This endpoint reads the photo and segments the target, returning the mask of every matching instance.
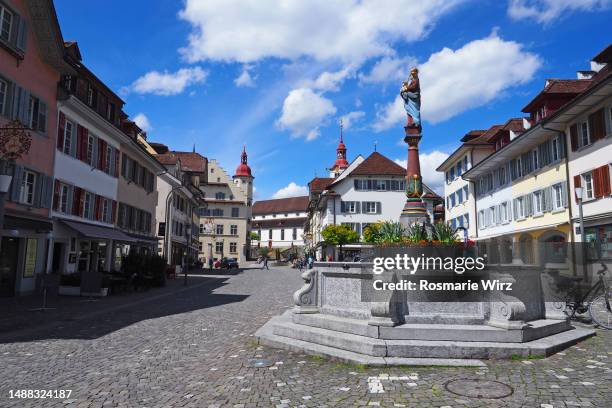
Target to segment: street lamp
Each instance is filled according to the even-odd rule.
[[[575,189],[576,198],[578,202],[579,210],[580,233],[581,239],[581,247],[582,251],[581,252],[583,268],[583,272],[586,278],[586,245],[584,227],[583,204],[583,188],[578,185]]]

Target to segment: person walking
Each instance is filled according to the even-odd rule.
[[[264,269],[269,270],[268,263],[268,256],[264,256],[263,259],[263,265],[262,269]]]

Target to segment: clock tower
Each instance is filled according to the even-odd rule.
[[[330,169],[330,177],[335,178],[347,168],[349,167],[349,163],[346,159],[346,155],[347,149],[343,141],[343,125],[341,121],[340,126],[340,141],[336,150],[336,159],[334,165]]]

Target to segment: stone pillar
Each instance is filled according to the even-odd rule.
[[[408,146],[406,181],[406,193],[407,199],[400,217],[400,223],[405,226],[411,225],[416,222],[421,223],[428,223],[430,222],[425,203],[422,200],[423,189],[419,157],[418,145],[421,139],[421,128],[409,125],[405,127],[405,136],[404,140]]]

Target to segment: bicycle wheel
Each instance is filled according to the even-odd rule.
[[[593,322],[606,329],[612,330],[612,297],[608,297],[602,294],[592,300],[592,301],[589,305],[589,312]]]

